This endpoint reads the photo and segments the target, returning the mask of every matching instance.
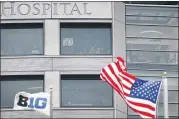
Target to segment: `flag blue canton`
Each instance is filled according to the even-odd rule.
[[[160,89],[161,81],[151,81],[143,80],[136,78],[135,82],[134,83],[131,88],[130,95],[130,97],[141,99],[148,100],[154,103],[156,103],[157,97],[158,97],[158,93]]]

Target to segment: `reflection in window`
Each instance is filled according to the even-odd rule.
[[[169,117],[178,117],[178,95],[177,97],[178,91],[178,7],[168,7],[162,6],[158,7],[150,6],[134,6],[136,5],[131,6],[127,5],[126,8],[126,26],[127,58],[127,64],[128,72],[140,78],[148,80],[161,80],[162,78],[161,76],[164,71],[167,71],[169,94]],[[158,109],[157,117],[164,117],[163,110],[163,104],[160,103],[163,102],[161,91],[160,95]],[[137,115],[128,108],[128,117],[131,118],[138,117]]]
[[[171,26],[178,26],[178,18],[163,17],[149,17],[135,16],[126,16],[126,24],[139,24],[152,25],[156,25]]]
[[[31,55],[42,55],[43,53],[43,24],[33,24],[29,23],[29,24],[22,23],[20,24],[1,24],[1,55],[4,56],[14,56]]]
[[[145,16],[149,17],[150,16],[155,16],[160,17],[158,16],[163,17],[178,17],[178,8],[176,7],[156,7],[152,6],[154,7],[148,6],[149,7],[145,6],[139,6],[141,7],[137,6],[126,6],[126,15],[130,15],[141,16]]]
[[[0,76],[1,80],[1,91],[0,95],[1,99],[1,107],[5,108],[9,107],[13,107],[14,103],[14,98],[17,93],[20,92],[24,91],[30,93],[34,93],[43,92],[43,76],[30,76],[26,75],[28,76]]]
[[[109,85],[104,82],[100,80],[99,75],[62,75],[61,78],[61,103],[62,107],[111,107],[113,106],[112,95],[113,97],[112,89]]]
[[[60,25],[61,29],[61,50],[61,54],[72,55],[86,55],[84,54],[91,55],[108,55],[112,54],[112,43],[111,28],[111,24],[95,23],[97,24],[91,23],[86,24],[82,23],[78,24],[79,23],[70,23],[66,24],[64,23]]]
[[[179,116],[178,113],[178,104],[168,104],[168,109],[170,117],[171,116]],[[158,116],[164,116],[164,109],[163,104],[159,103],[158,110]]]
[[[176,52],[155,52],[139,51],[128,51],[127,54],[128,58],[128,62],[139,63],[146,63],[161,64],[175,64],[179,63],[177,61],[178,53]]]
[[[157,39],[140,38],[139,38],[126,38],[127,46],[127,50],[141,50],[156,51],[178,51],[178,40],[166,39],[159,38]]]
[[[161,75],[163,72],[163,70],[149,70],[151,71],[147,70],[144,70],[140,69],[142,70],[136,69],[138,70],[133,69],[133,70],[129,68],[132,66],[127,66],[128,68],[128,72],[133,75],[138,76],[142,76],[146,77],[144,76],[151,77],[150,79],[152,79],[152,77],[157,76],[155,77],[160,77],[161,79]],[[166,72],[168,72],[167,76],[170,77],[179,79],[178,78],[178,71],[174,71],[170,70],[168,71]],[[139,68],[140,64],[136,64],[134,65],[138,65]],[[142,69],[147,69],[147,66],[144,68]],[[147,65],[150,66],[150,65],[151,64]],[[166,67],[168,67],[167,64]]]
[[[168,93],[168,97],[169,103],[178,103],[178,91],[169,91]],[[163,91],[161,91],[160,96],[160,98],[159,103],[163,103],[163,98],[164,100],[163,95]],[[179,83],[175,84],[178,85],[178,84]]]
[[[132,25],[126,25],[126,36],[129,37],[134,37],[138,38],[142,37],[147,38],[163,38],[174,39],[178,39],[178,28],[177,26],[175,27],[154,26],[144,26],[140,25],[142,26]]]
[[[169,112],[169,115],[172,116],[178,116],[178,104],[169,104],[169,110],[168,108]],[[159,102],[159,108],[158,106],[157,111],[158,115],[156,116],[164,116],[164,111],[163,104],[160,104]],[[128,109],[128,113],[129,115],[133,115],[138,116],[134,111],[129,108]]]

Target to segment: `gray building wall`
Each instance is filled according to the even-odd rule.
[[[125,4],[121,2],[89,2],[88,12],[91,12],[91,14],[83,15],[66,15],[60,12],[58,16],[53,14],[54,10],[50,8],[47,11],[45,15],[43,15],[43,3],[47,6],[52,5],[55,5],[51,2],[40,2],[40,14],[35,16],[34,16],[32,11],[27,15],[23,15],[17,11],[17,7],[22,3],[18,2],[14,3],[16,15],[1,15],[1,23],[44,23],[44,55],[40,56],[17,56],[1,57],[1,75],[35,75],[40,74],[44,75],[44,81],[45,83],[44,88],[45,92],[49,92],[51,84],[53,87],[53,105],[54,109],[53,114],[54,118],[115,118],[127,118],[127,114],[115,110],[120,110],[127,113],[128,109],[127,106],[120,96],[114,91],[114,107],[112,108],[62,108],[60,104],[60,75],[67,74],[99,74],[102,67],[111,62],[115,60],[117,56],[122,56],[127,61],[126,52],[126,31]],[[60,24],[65,22],[75,22],[84,23],[88,22],[103,23],[112,23],[112,42],[113,54],[110,56],[60,56]],[[28,117],[33,118],[49,118],[35,111],[15,111],[12,109],[7,109],[1,108],[1,118],[24,118]],[[159,76],[161,72],[159,71],[150,71],[150,74],[148,71],[128,70],[136,76]],[[174,73],[175,74],[168,74],[178,78],[178,74]],[[77,3],[81,9],[82,7],[82,2]],[[34,4],[31,2],[26,2],[31,6]],[[59,11],[64,11],[60,7]],[[129,112],[135,116],[133,112]],[[74,4],[73,1],[69,3]],[[21,8],[24,10],[25,10],[25,8]],[[1,8],[2,10],[2,3]]]
[[[1,57],[1,75],[33,75],[40,74],[44,75],[45,87],[44,85],[45,92],[49,92],[50,85],[54,86],[53,87],[53,97],[54,117],[69,118],[100,118],[127,117],[127,115],[121,113],[113,110],[115,109],[113,108],[64,108],[60,107],[60,74],[99,74],[102,67],[111,62],[119,55],[125,57],[125,4],[121,2],[90,2],[88,10],[91,11],[91,15],[85,16],[80,16],[76,15],[68,16],[59,15],[55,16],[50,14],[48,11],[46,15],[37,16],[38,20],[31,15],[26,15],[24,16],[19,13],[13,16],[1,16],[2,23],[35,23],[39,22],[44,24],[44,56],[19,56],[5,57]],[[112,40],[113,44],[113,55],[109,56],[60,56],[60,29],[59,25],[64,22],[83,22],[108,23],[112,23],[113,36]],[[1,118],[22,118],[29,117],[49,118],[39,113],[34,111],[15,111],[12,109],[1,109]],[[122,99],[116,94],[114,96],[115,104],[115,108],[121,108],[125,112],[127,111],[127,107]],[[14,3],[15,9],[20,3],[18,2]],[[32,3],[27,3],[31,6],[32,6]],[[6,7],[11,4],[5,4]],[[48,4],[52,4],[50,1]],[[52,19],[56,17],[58,19]],[[118,32],[121,32],[119,36]],[[75,20],[72,19],[75,18]]]

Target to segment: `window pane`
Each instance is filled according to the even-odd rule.
[[[170,64],[174,65],[173,64],[177,65],[178,63],[178,53],[176,52],[156,52],[140,51],[127,51],[127,61],[130,63],[146,63],[159,64],[163,64],[168,65],[166,64]]]
[[[43,24],[1,24],[1,55],[6,56],[15,56],[20,55],[18,56],[25,55],[42,55],[43,53]]]
[[[108,55],[112,54],[112,51],[111,26],[110,24],[88,24],[71,24],[67,23],[69,24],[61,24],[61,54],[74,55],[82,55],[86,54],[91,55],[95,55],[99,54],[104,55]]]
[[[169,104],[168,106],[169,116],[178,116],[178,104]],[[159,102],[158,112],[158,116],[164,116],[164,111],[163,104],[160,104]]]
[[[178,104],[169,104],[169,110],[168,108],[169,112],[169,116],[178,116]],[[163,104],[159,104],[158,111],[157,117],[158,116],[164,116],[164,111]],[[131,115],[137,115],[135,116],[139,115],[128,107],[128,114]]]
[[[126,25],[126,36],[129,37],[139,37],[154,38],[171,38],[178,39],[178,27],[171,27],[155,26],[142,26],[130,25]]]
[[[178,51],[178,40],[171,40],[165,39],[167,40],[157,39],[152,39],[136,38],[126,38],[127,44],[127,50],[140,50],[155,51]]]
[[[127,6],[126,9],[126,15],[130,15],[143,16],[159,16],[174,17],[178,17],[178,8],[176,7],[177,8],[163,7],[150,7],[152,6],[148,7],[140,6],[141,7],[137,6]]]
[[[143,70],[129,70],[126,72],[128,72],[136,76],[143,76],[156,77],[154,76],[158,77],[161,77],[164,71],[149,71],[145,70],[147,71]],[[174,72],[168,71],[167,73],[167,77],[178,78],[178,71]]]
[[[168,94],[168,99],[169,103],[178,103],[178,91],[169,91]],[[163,103],[163,91],[161,91],[160,94],[159,102],[162,103]],[[178,85],[177,83],[176,85]]]
[[[13,107],[14,103],[14,98],[17,93],[23,91],[30,93],[44,92],[43,91],[43,78],[40,76],[21,76],[23,77],[17,76],[2,76],[0,77],[1,79],[1,107]]]
[[[175,71],[173,72],[178,71],[178,65],[177,64],[175,65],[171,65],[157,64],[152,64],[138,63],[127,63],[127,64],[128,69],[132,70],[130,69],[135,70],[143,70],[141,69],[146,70],[164,70],[168,72],[169,71]]]
[[[78,76],[75,77],[77,78],[70,80],[65,80],[65,77],[62,76],[61,84],[61,88],[62,92],[61,91],[62,104],[60,104],[64,107],[112,107],[113,105],[112,96],[113,98],[113,92],[111,87],[106,83],[100,80],[97,80],[100,78],[91,79],[86,76],[86,79],[84,76],[83,79],[78,80]]]
[[[157,25],[172,26],[178,26],[178,18],[161,17],[149,17],[135,16],[126,16],[126,24],[134,24],[143,25],[141,24],[146,25]]]

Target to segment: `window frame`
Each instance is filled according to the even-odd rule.
[[[45,22],[41,20],[16,20],[18,21],[10,20],[5,20],[7,21],[2,20],[1,22],[1,26],[2,24],[4,25],[8,24],[6,25],[14,24],[12,25],[19,25],[23,24],[25,25],[21,27],[20,25],[20,27],[18,26],[18,29],[22,29],[22,27],[24,27],[28,29],[28,28],[27,26],[31,24],[36,25],[42,26],[42,53],[36,55],[34,54],[35,55],[31,54],[27,54],[15,55],[17,54],[11,55],[1,55],[1,57],[30,57],[28,56],[32,57],[41,56],[45,55]],[[14,29],[17,29],[13,27],[11,27]],[[7,29],[9,28],[4,28]],[[1,30],[0,33],[1,35]]]
[[[60,20],[59,27],[60,30],[59,31],[60,36],[59,41],[59,47],[60,47],[59,49],[60,53],[59,51],[60,56],[81,56],[79,57],[84,56],[100,56],[98,57],[103,56],[112,56],[114,51],[113,50],[113,31],[112,20],[85,20],[87,21],[80,20],[72,21],[74,22],[67,20],[68,21],[64,20]],[[110,26],[110,34],[111,42],[110,40],[111,44],[111,53],[109,54],[66,54],[64,53],[63,55],[62,50],[61,43],[62,39],[61,35],[62,37],[61,28],[62,28],[61,25],[64,24],[70,24],[74,25],[78,24],[82,25],[82,29],[83,27],[85,28],[89,28],[88,27],[84,27],[84,24],[85,26],[89,26],[89,24],[103,24],[98,26],[102,26],[100,27],[104,28],[102,27],[106,28],[108,27],[104,27],[104,25],[109,26]],[[71,27],[66,27],[69,28],[73,28]],[[81,27],[76,27],[79,28]],[[65,26],[64,28],[66,28]],[[98,28],[97,26],[96,28]]]
[[[114,108],[115,103],[114,99],[115,101],[114,96],[115,96],[113,88],[112,88],[111,92],[112,90],[112,98],[111,96],[112,105],[110,106],[62,106],[62,80],[74,80],[72,78],[70,79],[63,79],[62,76],[74,76],[72,77],[80,76],[84,78],[82,79],[77,79],[80,80],[84,80],[85,76],[92,76],[93,77],[94,76],[96,78],[96,76],[100,75],[98,74],[73,74],[75,73],[70,74],[64,73],[65,74],[60,74],[60,82],[59,80],[60,86],[60,87],[59,91],[60,89],[59,94],[60,92],[59,97],[60,97],[59,100],[60,98],[60,103],[59,104],[61,108],[67,108],[67,109],[71,108],[69,109],[74,108],[80,109],[83,108],[90,108],[88,109],[97,108]],[[94,80],[98,80],[98,79],[92,79]],[[89,80],[88,78],[87,80]]]
[[[33,77],[38,78],[34,80],[38,80],[42,81],[42,88],[43,86],[42,90],[44,93],[45,89],[45,76],[43,75],[1,75],[0,77],[4,77],[8,79],[1,79],[1,81],[22,81],[20,80],[25,81],[34,81]],[[12,106],[13,107],[7,106],[5,107],[1,107],[1,109],[11,109],[14,107]]]

